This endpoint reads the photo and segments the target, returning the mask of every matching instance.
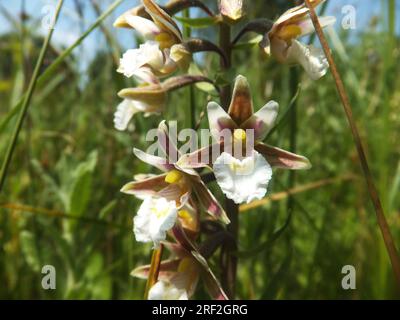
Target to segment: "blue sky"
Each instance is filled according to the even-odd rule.
[[[82,32],[82,28],[85,29],[97,18],[91,7],[89,0],[85,2],[84,18],[82,22],[78,15],[73,0],[65,0],[60,18],[53,36],[52,44],[59,47],[63,46],[66,47],[72,44],[79,36]],[[388,0],[330,0],[326,15],[332,15],[336,16],[339,23],[336,23],[336,27],[340,27],[340,22],[343,16],[341,11],[344,5],[353,5],[357,10],[357,29],[353,31],[355,36],[358,31],[363,29],[368,23],[371,17],[381,15],[381,8]],[[78,49],[82,59],[81,60],[87,63],[94,54],[98,48],[103,48],[105,45],[105,40],[100,31],[93,32],[84,42],[82,50]],[[48,4],[55,6],[57,0],[26,0],[26,9],[29,15],[41,19],[45,14],[42,10]],[[111,29],[125,48],[134,47],[132,31],[120,29],[116,30]],[[125,0],[104,23],[111,25],[114,19],[120,14],[130,8],[138,4],[139,0]],[[21,7],[21,0],[0,0],[0,4],[4,7],[15,17],[17,17]],[[9,31],[11,26],[4,17],[0,13],[0,34]],[[100,0],[101,7],[104,9],[114,0]],[[400,19],[400,6],[398,1],[396,10],[397,18]],[[39,32],[46,33],[47,29],[41,27]],[[397,23],[397,30],[400,34],[400,23]],[[159,1],[162,3],[166,1]]]

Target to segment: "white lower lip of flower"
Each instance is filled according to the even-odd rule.
[[[148,105],[139,101],[129,100],[131,99],[125,99],[117,106],[117,110],[114,114],[114,126],[117,130],[122,131],[126,130],[130,121],[136,113],[141,112],[148,114],[157,113],[159,110],[153,106]]]
[[[148,299],[151,300],[188,300],[188,296],[186,290],[182,289],[179,289],[171,283],[170,282],[162,281],[158,281],[153,285],[149,291]]]
[[[126,130],[130,121],[134,115],[136,113],[139,111],[136,107],[134,102],[130,100],[126,99],[125,99],[117,106],[117,110],[114,114],[114,126],[117,130],[122,131]]]
[[[235,158],[230,154],[223,152],[216,160],[213,167],[217,182],[226,196],[238,204],[245,202],[249,203],[254,200],[263,198],[267,191],[268,184],[272,177],[272,169],[271,167],[262,155],[255,151],[254,150],[252,155],[241,160]]]
[[[159,47],[158,43],[154,41],[146,41],[145,43],[140,45],[138,49],[130,49],[125,52],[120,60],[120,65],[117,71],[124,74],[126,77],[130,77],[135,76],[142,73],[142,68],[147,65],[156,70],[162,69],[164,65],[164,56],[162,52]]]
[[[318,79],[325,75],[329,67],[329,65],[325,55],[321,48],[317,48],[311,45],[307,46],[296,40],[292,40],[292,43],[287,52],[287,56],[288,62],[296,62],[302,65],[305,70],[310,77],[314,80]]]
[[[140,242],[153,242],[155,247],[159,246],[160,242],[166,239],[166,232],[174,226],[177,218],[177,210],[175,201],[169,201],[164,198],[147,197],[144,200],[137,214],[134,218],[134,232],[136,240]]]

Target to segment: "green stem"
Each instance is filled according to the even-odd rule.
[[[232,200],[225,198],[226,207],[226,211],[231,222],[227,227],[230,237],[221,250],[221,269],[222,273],[221,282],[228,295],[232,299],[235,297],[236,289],[237,266],[238,260],[236,253],[238,248],[239,224],[239,211],[238,206]],[[225,63],[221,58],[221,67],[225,70],[229,70],[231,67],[231,57],[232,53],[231,46],[231,29],[229,25],[221,22],[220,29],[220,47],[224,52],[226,59]],[[220,97],[222,107],[227,111],[231,100],[231,85],[226,85],[221,88]]]
[[[189,94],[189,109],[188,111],[190,116],[188,119],[188,127],[193,128],[195,128],[196,124],[196,113],[195,115],[196,109],[196,102],[194,86],[192,85],[188,88]],[[185,39],[189,39],[191,36],[191,29],[190,27],[185,25],[183,31],[183,32]],[[188,19],[189,17],[190,19],[190,8],[188,8],[183,11],[183,17]]]
[[[12,157],[18,138],[21,129],[31,101],[33,93],[35,90],[41,66],[42,66],[44,58],[48,49],[50,42],[52,36],[54,31],[54,27],[58,19],[64,0],[59,0],[56,9],[55,15],[53,20],[52,25],[45,39],[38,58],[28,89],[27,93],[23,101],[21,110],[14,129],[11,140],[9,144],[7,149],[5,158],[3,162],[0,174],[0,192],[2,191],[9,165],[11,161]]]

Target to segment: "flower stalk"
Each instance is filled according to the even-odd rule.
[[[144,298],[146,301],[148,298],[149,292],[152,286],[157,282],[160,269],[160,266],[163,249],[163,245],[162,244],[157,248],[153,249],[153,253],[152,254],[150,270],[145,289]]]

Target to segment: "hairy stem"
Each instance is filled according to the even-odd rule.
[[[354,119],[351,106],[342,80],[335,63],[328,44],[321,27],[314,9],[310,3],[310,0],[305,0],[305,2],[310,11],[310,15],[319,39],[329,63],[332,74],[348,120],[356,147],[366,182],[369,194],[374,207],[379,227],[381,231],[385,245],[389,255],[397,284],[397,285],[400,290],[400,259],[388,224],[386,220],[380,198],[371,173],[358,129]]]

